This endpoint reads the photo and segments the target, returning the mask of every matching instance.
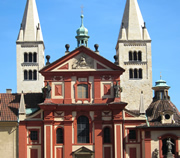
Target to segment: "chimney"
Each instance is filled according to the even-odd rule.
[[[12,92],[12,89],[6,89],[6,93],[9,94],[13,93]]]

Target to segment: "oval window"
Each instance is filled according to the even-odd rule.
[[[165,117],[166,119],[170,119],[170,115],[168,114],[166,114]]]

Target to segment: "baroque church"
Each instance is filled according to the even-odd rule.
[[[50,56],[44,56],[45,45],[35,0],[27,0],[23,18],[16,43],[17,63],[17,93],[12,94],[10,90],[5,93],[0,93],[0,144],[0,157],[21,158],[180,158],[180,114],[176,106],[172,103],[168,94],[169,87],[164,80],[160,79],[152,86],[151,40],[140,10],[137,0],[126,0],[126,4],[122,21],[120,27],[117,43],[115,43],[116,52],[114,55],[115,62],[109,61],[100,54],[98,48],[98,44],[94,44],[94,51],[88,47],[88,30],[83,23],[84,15],[80,15],[81,21],[81,25],[76,32],[77,48],[70,52],[69,49],[69,43],[65,45],[66,51],[62,53],[62,57],[51,63],[50,62]]]

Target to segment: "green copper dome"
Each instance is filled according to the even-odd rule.
[[[161,79],[157,81],[156,82],[155,87],[169,87],[166,83],[166,81]]]
[[[83,14],[79,17],[81,17],[81,24],[80,28],[78,28],[76,32],[77,32],[77,36],[76,37],[77,41],[77,45],[78,47],[82,45],[86,46],[87,48],[88,44],[88,40],[89,38],[88,33],[88,29],[84,27],[83,21],[84,15]]]
[[[83,21],[84,15],[81,15],[81,25],[79,29],[77,29],[77,30],[76,33],[77,31],[77,36],[88,36],[88,29],[84,27]]]

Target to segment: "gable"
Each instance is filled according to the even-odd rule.
[[[74,50],[75,51],[70,52],[66,55],[52,63],[46,66],[42,69],[40,71],[41,73],[46,72],[64,72],[68,70],[69,71],[109,71],[118,70],[122,72],[123,74],[124,70],[124,69],[114,64],[108,60],[104,58],[88,48],[84,46],[81,46]]]
[[[92,71],[105,71],[110,70],[108,71],[112,70],[112,69],[100,62],[86,54],[87,53],[82,52],[78,54],[72,58],[68,60],[64,63],[61,64],[55,68],[51,70],[52,72],[57,71],[55,72],[60,71],[85,71],[83,70]]]

